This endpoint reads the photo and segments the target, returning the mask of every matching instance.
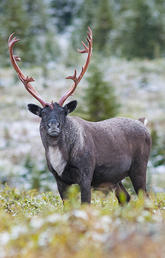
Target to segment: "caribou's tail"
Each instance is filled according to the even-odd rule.
[[[146,127],[148,123],[148,120],[144,117],[140,117],[142,118],[137,119],[144,124]]]

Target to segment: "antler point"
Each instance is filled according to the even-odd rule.
[[[80,53],[86,53],[88,54],[87,59],[85,64],[82,68],[81,72],[77,78],[77,72],[75,68],[74,75],[70,76],[67,76],[66,79],[70,79],[74,81],[74,83],[72,87],[59,101],[59,105],[61,105],[62,106],[63,104],[69,96],[71,96],[75,90],[78,84],[82,78],[86,71],[88,67],[90,60],[90,59],[92,52],[92,31],[90,27],[88,26],[87,38],[86,39],[88,43],[87,45],[83,42],[85,41],[81,41],[83,46],[84,46],[84,49],[78,49],[76,50]]]

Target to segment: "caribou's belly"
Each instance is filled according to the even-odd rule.
[[[108,165],[106,165],[96,166],[95,169],[93,176],[92,185],[97,185],[101,183],[112,182],[110,183],[115,184],[117,183],[123,179],[128,176],[128,173],[130,169],[131,165],[131,159],[123,159],[119,162],[112,162]]]
[[[67,163],[63,156],[62,152],[60,151],[59,147],[54,147],[50,146],[48,152],[48,156],[50,163],[52,167],[56,172],[59,176],[61,176],[64,170]]]

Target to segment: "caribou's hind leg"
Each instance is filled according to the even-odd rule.
[[[129,202],[130,200],[130,195],[129,194],[123,185],[121,181],[120,183],[117,184],[115,191],[115,193],[119,203],[122,204],[123,204],[122,200],[121,199],[121,194],[124,193],[126,200],[126,202]]]
[[[132,167],[129,175],[132,183],[136,193],[137,195],[141,189],[147,196],[146,183],[146,174],[147,166],[147,162],[143,163],[145,162],[141,163],[135,162]]]
[[[107,182],[109,183],[103,183],[96,187],[94,188],[101,191],[106,195],[111,191],[115,190],[115,194],[117,198],[119,203],[122,204],[124,203],[121,200],[121,193],[125,193],[124,194],[126,198],[126,202],[129,202],[130,198],[130,195],[129,194],[121,182],[117,183],[119,184],[114,184]]]

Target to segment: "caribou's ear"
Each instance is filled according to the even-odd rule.
[[[66,114],[73,112],[77,106],[77,101],[75,100],[73,101],[72,101],[68,103],[64,106],[64,108],[66,112]]]
[[[40,117],[41,117],[41,114],[42,108],[37,105],[33,104],[28,104],[28,110],[34,114]]]

